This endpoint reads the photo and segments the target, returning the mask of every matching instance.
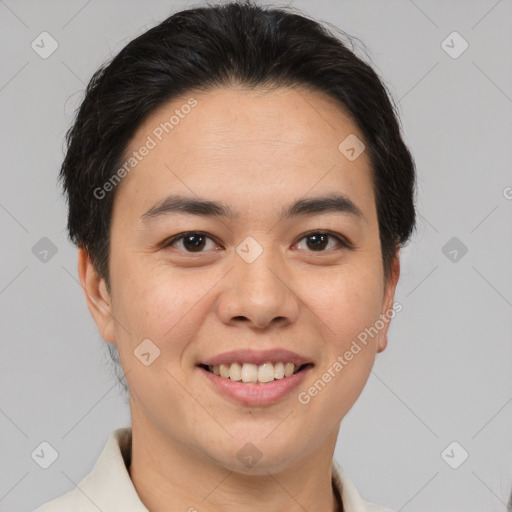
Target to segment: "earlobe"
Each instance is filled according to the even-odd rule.
[[[88,308],[94,320],[103,339],[110,343],[115,343],[115,333],[112,312],[111,298],[106,286],[105,281],[98,273],[88,252],[83,248],[78,248],[78,273]]]
[[[400,274],[400,267],[399,250],[397,250],[393,258],[391,275],[386,284],[384,295],[383,306],[381,312],[381,318],[384,322],[384,326],[381,330],[378,337],[378,341],[377,354],[385,350],[387,346],[387,335],[391,318],[391,313],[393,310],[394,295]]]
[[[387,334],[383,334],[382,331],[379,335],[378,344],[377,353],[379,353],[385,350],[387,346]]]

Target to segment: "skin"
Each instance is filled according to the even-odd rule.
[[[329,97],[302,89],[247,90],[234,88],[186,94],[154,112],[139,128],[127,153],[139,148],[156,127],[193,96],[199,103],[123,180],[116,192],[111,228],[110,293],[85,250],[79,249],[79,273],[89,309],[104,340],[117,345],[129,387],[133,437],[130,476],[143,503],[154,512],[169,510],[228,511],[338,511],[331,485],[331,464],[341,420],[356,401],[368,379],[376,354],[386,349],[388,324],[306,405],[298,403],[297,392],[307,390],[348,348],[357,335],[391,310],[399,272],[398,251],[393,262],[391,279],[384,281],[375,200],[372,189],[369,158],[366,153],[350,162],[337,147],[351,133],[365,140],[357,126]],[[216,392],[195,365],[208,357],[239,348],[265,349],[283,347],[307,356],[314,364],[303,386],[272,406],[251,407],[234,402]],[[241,216],[235,220],[176,214],[146,222],[140,216],[172,192],[225,202]],[[364,212],[364,221],[336,212],[279,220],[279,208],[301,198],[335,191],[344,193]],[[178,239],[171,248],[158,245],[172,235],[199,230],[209,235],[200,254]],[[316,230],[329,230],[347,238],[355,247],[350,251],[332,238],[320,251],[305,235]],[[145,367],[132,353],[143,339],[150,339],[162,351],[152,364]],[[249,265],[234,250],[249,235],[263,248],[263,253]],[[258,463],[249,469],[237,457],[237,452],[249,441],[263,454]]]

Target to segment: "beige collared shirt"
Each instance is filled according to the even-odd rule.
[[[34,512],[149,512],[138,496],[127,469],[127,463],[131,458],[131,427],[124,427],[116,430],[111,433],[103,450],[92,471],[80,481],[77,488],[38,507]],[[333,484],[338,490],[343,502],[344,512],[393,512],[386,508],[364,501],[337,461],[333,459],[332,471],[333,475]]]

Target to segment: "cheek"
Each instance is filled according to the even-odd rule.
[[[329,276],[329,283],[317,289],[320,291],[313,296],[310,294],[310,303],[324,324],[327,339],[331,340],[336,350],[341,350],[361,333],[366,328],[371,326],[378,320],[382,302],[382,290],[381,277],[367,269],[363,269],[359,272],[342,272],[337,275],[333,273]]]
[[[122,297],[117,301],[115,311],[119,318],[123,318],[129,328],[127,329],[134,338],[150,338],[161,347],[164,340],[172,339],[174,334],[182,331],[186,321],[187,311],[191,309],[193,301],[193,296],[187,296],[182,287],[177,284],[173,286],[161,280],[155,281],[148,279],[144,279],[141,273],[138,279],[132,279],[120,288]]]
[[[311,306],[319,320],[318,324],[322,331],[323,341],[323,353],[316,377],[309,387],[302,390],[301,399],[309,402],[301,406],[310,417],[321,419],[322,428],[329,426],[333,429],[351,408],[364,388],[371,371],[375,358],[377,337],[368,336],[365,332],[379,319],[382,297],[382,290],[379,276],[368,271],[359,273],[351,272],[349,277],[348,272],[344,275],[332,275],[329,286],[325,286],[321,292],[315,295]],[[318,421],[311,424],[311,436],[318,427]]]
[[[132,350],[145,339],[149,339],[155,343],[160,350],[159,362],[165,362],[171,367],[176,365],[189,340],[194,338],[204,316],[208,301],[204,299],[219,277],[197,272],[173,271],[164,265],[145,265],[141,262],[118,267],[119,276],[127,276],[127,279],[120,279],[116,285],[118,290],[113,304],[114,315],[127,330],[117,327],[118,336],[121,342]]]

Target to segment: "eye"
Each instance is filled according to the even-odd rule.
[[[347,240],[342,237],[329,232],[323,231],[315,231],[307,234],[300,239],[301,240],[308,239],[307,246],[315,252],[326,252],[325,249],[328,245],[328,239],[333,239],[337,242],[339,246],[349,249],[351,248],[351,244]]]
[[[182,248],[178,247],[179,250],[183,250],[187,253],[197,253],[206,252],[204,250],[208,240],[214,243],[214,249],[217,244],[213,239],[204,233],[199,232],[187,232],[176,235],[168,239],[161,244],[161,248],[176,247],[177,244],[182,243]],[[351,243],[343,237],[326,231],[315,231],[306,234],[299,241],[306,239],[308,248],[315,252],[325,252],[329,245],[329,239],[334,240],[341,248],[352,249]]]
[[[175,246],[177,242],[182,242],[182,247],[185,247],[185,252],[194,253],[204,252],[203,250],[206,244],[206,240],[209,240],[213,242],[213,239],[201,232],[187,232],[179,235],[174,236],[167,240],[162,244],[162,247],[170,247]]]

